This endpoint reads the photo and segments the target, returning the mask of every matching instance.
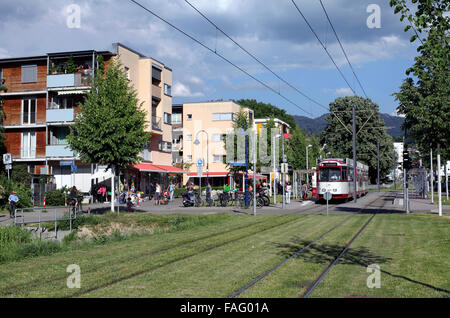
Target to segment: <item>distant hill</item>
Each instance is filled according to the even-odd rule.
[[[303,116],[293,116],[295,121],[300,128],[308,133],[308,135],[312,133],[317,135],[325,129],[327,125],[325,118],[327,114],[323,115],[313,119]],[[380,118],[384,120],[386,127],[393,127],[387,130],[388,134],[394,137],[399,137],[403,135],[403,130],[402,132],[401,126],[404,120],[403,118],[386,114],[380,114]]]

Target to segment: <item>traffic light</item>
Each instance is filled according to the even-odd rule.
[[[404,150],[403,153],[403,168],[408,170],[409,169],[411,168],[411,160],[409,156],[409,152],[406,150]]]

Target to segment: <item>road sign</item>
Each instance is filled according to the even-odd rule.
[[[332,197],[332,196],[331,192],[325,192],[324,194],[324,198],[326,201],[326,211],[328,217],[328,202]]]
[[[73,166],[75,164],[74,161],[60,161],[60,166]]]
[[[7,154],[3,154],[3,162],[5,165],[9,165],[12,164],[12,155],[9,153],[5,153]]]
[[[11,170],[12,169],[12,165],[10,164],[6,164],[5,167],[7,170]]]
[[[77,166],[76,165],[72,165],[71,167],[71,171],[74,173],[78,172],[77,171]]]
[[[281,172],[284,173],[288,173],[288,164],[286,163],[282,163],[281,166]]]
[[[203,167],[204,163],[204,160],[202,158],[198,158],[200,159],[197,159],[197,167]]]
[[[228,164],[231,166],[245,166],[246,164],[246,162],[244,161],[233,161]]]
[[[197,166],[197,177],[201,178],[203,176],[203,172],[201,171],[203,171],[202,167],[203,168],[202,166]]]

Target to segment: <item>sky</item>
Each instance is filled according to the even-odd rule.
[[[345,58],[327,20],[319,0],[294,0],[344,75],[348,83],[343,79],[331,60],[295,7],[292,0],[188,0],[192,4],[223,31],[270,69],[272,73],[249,56],[212,25],[184,0],[136,0],[141,4],[228,60],[264,84],[260,83],[132,2],[127,0],[0,0],[2,16],[0,20],[0,58],[30,56],[62,51],[91,50],[112,50],[112,43],[119,42],[145,55],[162,62],[173,70],[172,94],[174,103],[199,101],[253,99],[285,109],[287,113],[314,118],[326,113],[328,105],[337,98],[354,94],[365,96]],[[387,0],[321,0],[328,14],[359,79],[368,97],[378,104],[382,113],[395,114],[397,103],[392,95],[399,87],[406,76],[404,71],[414,63],[417,44],[408,42],[414,31],[403,32],[407,22],[400,22],[400,15],[395,15]],[[381,9],[379,16],[375,16],[374,5]],[[306,98],[299,91],[318,102],[320,106]],[[273,72],[283,79],[288,85],[276,77]]]

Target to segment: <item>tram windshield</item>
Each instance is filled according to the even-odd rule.
[[[319,181],[340,181],[341,179],[341,172],[340,168],[328,168],[324,167],[326,168],[320,168]]]

